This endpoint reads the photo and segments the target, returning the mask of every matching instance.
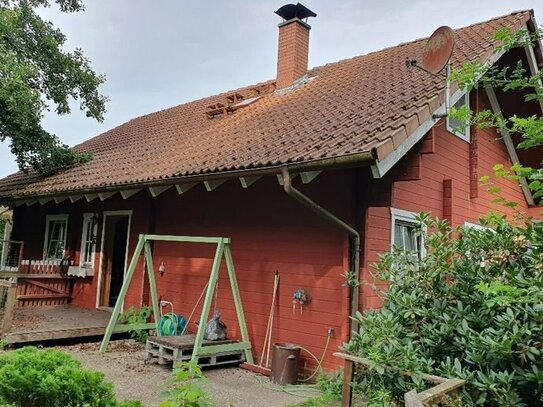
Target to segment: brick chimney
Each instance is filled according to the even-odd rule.
[[[279,29],[278,51],[277,72],[276,85],[277,89],[285,88],[291,85],[298,79],[307,74],[308,64],[309,38],[309,32],[311,28],[303,19],[307,20],[308,17],[316,17],[315,13],[299,3],[285,5],[275,12],[277,14],[282,17],[284,21],[278,25]]]

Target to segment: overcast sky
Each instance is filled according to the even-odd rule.
[[[97,72],[107,77],[101,92],[110,98],[104,123],[99,123],[87,118],[76,109],[69,115],[59,117],[49,113],[44,120],[45,129],[56,134],[68,145],[73,145],[138,116],[206,96],[273,78],[276,72],[277,24],[282,20],[272,12],[288,2],[271,0],[112,0],[86,0],[86,12],[62,15],[55,7],[42,11],[42,15],[59,27],[68,37],[67,49],[82,48]],[[543,24],[543,2],[539,0],[409,0],[304,0],[303,4],[318,14],[317,18],[310,19],[311,31],[309,63],[311,67],[366,53],[429,35],[440,25],[460,27],[518,10],[534,8],[537,21]],[[17,170],[7,142],[0,143],[0,177]]]

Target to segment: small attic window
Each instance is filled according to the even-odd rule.
[[[447,116],[447,130],[453,134],[464,140],[468,142],[470,141],[470,129],[469,125],[467,126],[462,122],[455,118]],[[459,109],[465,106],[469,107],[469,93],[465,93],[452,107],[455,109]]]

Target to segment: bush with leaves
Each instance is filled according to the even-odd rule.
[[[543,224],[529,220],[519,221],[514,224],[497,215],[487,217],[483,222],[485,229],[465,228],[452,229],[446,222],[422,214],[418,216],[421,225],[418,231],[426,247],[426,255],[422,257],[398,249],[382,255],[376,267],[376,277],[390,284],[382,294],[384,303],[381,310],[371,310],[357,316],[361,329],[349,343],[344,345],[347,351],[374,361],[378,366],[357,377],[357,389],[365,395],[373,405],[388,405],[403,398],[403,394],[411,389],[428,387],[418,375],[411,377],[386,370],[381,366],[392,366],[415,373],[426,373],[467,380],[462,399],[466,405],[491,406],[543,406]]]
[[[142,306],[141,308],[131,307],[123,313],[119,315],[118,322],[122,324],[135,325],[148,323],[152,313],[152,309],[148,306]],[[138,342],[145,343],[149,335],[147,330],[136,329],[129,332],[131,337],[138,341]]]
[[[17,350],[0,354],[0,405],[10,405],[22,407],[78,407],[82,406],[95,407],[144,407],[140,402],[117,402],[115,396],[112,384],[105,381],[103,373],[90,371],[83,369],[80,362],[69,355],[54,349],[40,350],[34,347],[27,347]]]
[[[200,386],[206,379],[197,363],[192,362],[181,362],[176,365],[173,372],[174,382],[171,390],[166,393],[164,399],[159,405],[161,407],[207,407],[212,405],[210,397],[207,394]]]

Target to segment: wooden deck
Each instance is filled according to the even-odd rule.
[[[101,336],[105,333],[105,329],[111,316],[111,312],[100,310],[91,310],[79,308],[73,306],[67,305],[65,306],[31,308],[17,308],[14,315],[12,328],[10,333],[6,335],[6,340],[11,344],[17,344],[61,339],[80,338],[96,336]]]

